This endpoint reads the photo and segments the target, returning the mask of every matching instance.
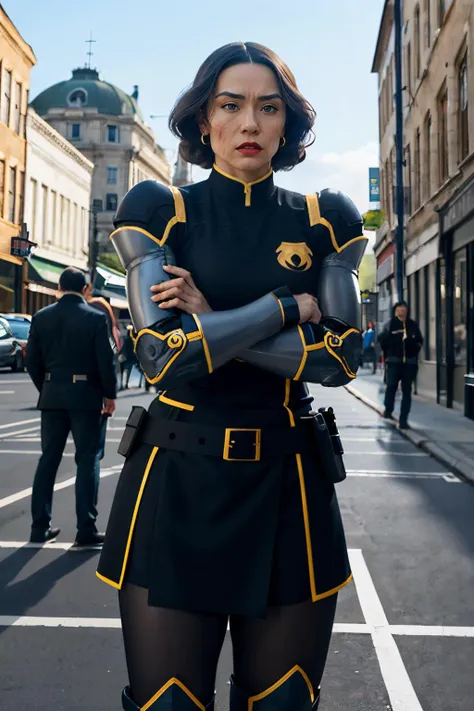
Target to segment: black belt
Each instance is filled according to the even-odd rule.
[[[148,418],[141,431],[138,438],[140,442],[166,449],[219,457],[227,461],[246,461],[255,462],[271,457],[276,457],[299,453],[314,453],[315,443],[312,418],[297,420],[297,425],[293,428],[288,427],[238,428],[228,428],[216,426],[206,426],[177,422],[160,418]]]
[[[54,374],[49,372],[45,374],[45,381],[49,382],[53,380],[55,381],[68,383],[70,382],[74,383],[79,382],[84,382],[89,380],[88,374]]]

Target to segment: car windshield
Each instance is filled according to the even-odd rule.
[[[8,323],[15,338],[23,339],[27,340],[31,324],[27,321],[13,320],[8,319]]]

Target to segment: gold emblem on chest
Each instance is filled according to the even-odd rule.
[[[282,242],[276,251],[278,263],[283,267],[292,271],[302,272],[308,270],[312,265],[312,258],[313,253],[307,244],[303,242],[299,243]]]

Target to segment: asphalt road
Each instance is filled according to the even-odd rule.
[[[342,591],[323,687],[321,711],[474,711],[474,487],[461,481],[407,441],[394,428],[344,390],[314,389],[317,405],[334,405],[346,450],[347,480],[337,487],[348,540],[355,582]],[[41,548],[28,548],[30,489],[39,450],[39,414],[35,408],[36,395],[27,375],[4,372],[0,372],[0,711],[47,711],[115,711],[120,708],[120,691],[126,679],[115,591],[95,578],[96,552],[71,553],[67,550],[74,539],[74,464],[72,443],[68,444],[56,482],[65,484],[55,494],[54,523],[63,529],[57,543]],[[134,388],[120,397],[116,415],[109,424],[107,453],[102,465],[99,525],[104,529],[122,461],[115,449],[132,403],[146,405],[152,397]],[[217,678],[218,711],[227,709],[228,679],[232,665],[229,640],[225,642]]]

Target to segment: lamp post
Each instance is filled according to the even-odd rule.
[[[403,13],[402,0],[394,0],[394,23],[395,45],[395,97],[396,131],[395,143],[396,149],[396,199],[397,225],[395,241],[395,269],[397,296],[398,300],[402,300],[404,293],[404,201],[403,168],[404,164],[403,151],[403,105],[402,98],[403,94],[402,79],[402,29]]]

